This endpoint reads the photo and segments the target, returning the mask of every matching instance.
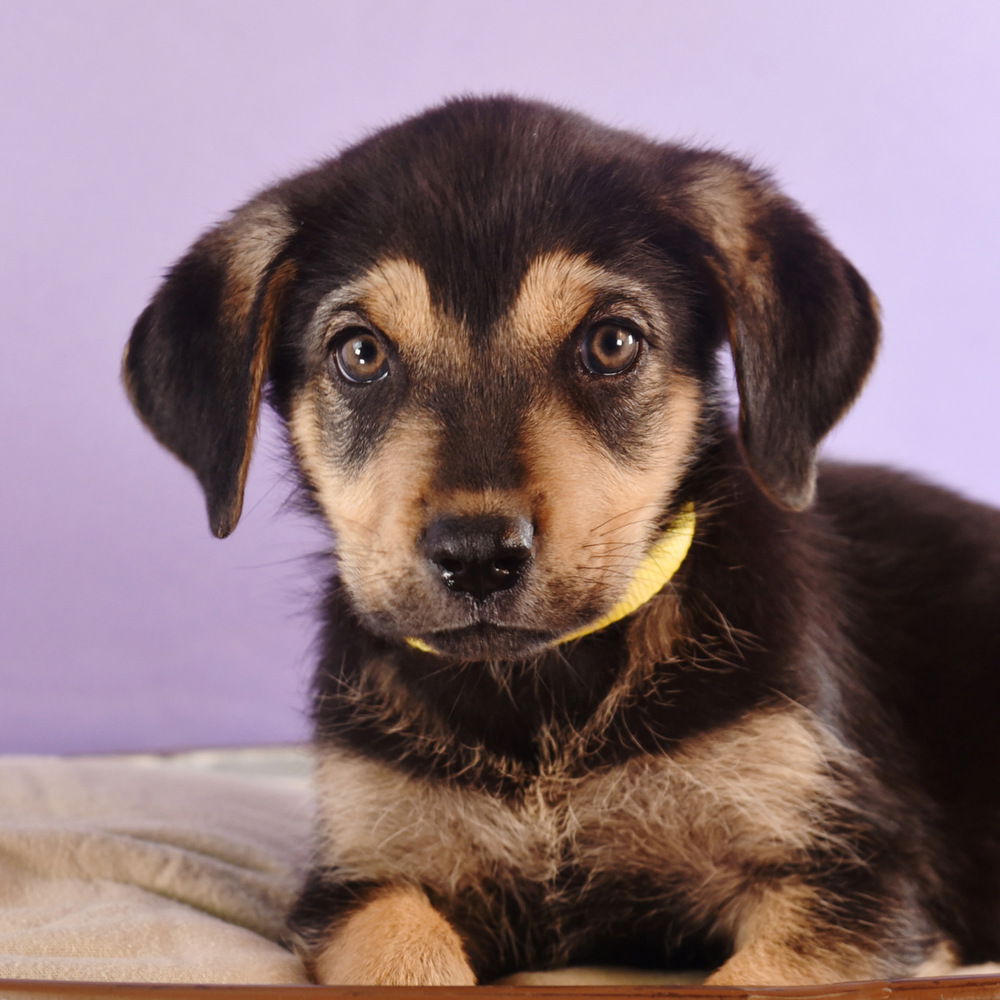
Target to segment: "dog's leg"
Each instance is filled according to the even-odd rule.
[[[372,890],[346,915],[333,917],[326,932],[313,936],[306,960],[313,978],[321,985],[445,986],[475,985],[476,979],[459,936],[447,920],[436,910],[422,891],[414,886],[387,886]]]
[[[750,940],[736,951],[719,969],[706,980],[706,985],[759,986],[795,986],[863,980],[874,977],[864,961],[859,964],[857,954],[839,954],[833,949],[824,949],[825,954],[812,954],[800,951],[798,947],[779,934],[772,938],[763,937]]]
[[[707,981],[705,985],[790,986],[864,980],[889,975],[905,974],[908,970],[886,961],[888,955],[900,955],[885,939],[886,927],[878,927],[878,921],[863,920],[864,932],[846,933],[843,927],[823,919],[821,915],[834,901],[824,901],[821,891],[798,882],[769,889],[742,908],[736,923],[736,951]]]

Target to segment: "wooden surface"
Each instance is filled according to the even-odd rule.
[[[625,986],[533,987],[484,987],[420,988],[281,986],[155,985],[0,980],[0,998],[13,1000],[65,998],[69,1000],[260,1000],[405,1000],[572,1000],[748,1000],[1000,1000],[1000,976],[979,976],[790,987],[725,987],[679,986],[638,987]]]

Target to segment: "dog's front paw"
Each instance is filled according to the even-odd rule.
[[[792,937],[776,927],[773,938],[765,937],[752,940],[739,949],[715,972],[704,981],[706,986],[740,986],[744,987],[799,986],[867,980],[886,973],[884,959],[855,946],[836,940],[833,930],[814,928],[799,928]]]
[[[421,891],[410,886],[383,890],[334,928],[327,942],[311,963],[317,983],[328,985],[444,986],[475,985],[476,979],[458,934]]]

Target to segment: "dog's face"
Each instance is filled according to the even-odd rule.
[[[619,597],[651,543],[676,512],[679,485],[702,451],[716,396],[715,352],[727,334],[733,349],[741,398],[741,434],[748,463],[764,489],[787,507],[809,503],[816,443],[856,393],[873,355],[877,326],[866,286],[853,269],[763,176],[727,157],[649,143],[543,106],[498,100],[458,102],[375,136],[331,163],[264,193],[202,239],[178,265],[136,326],[125,365],[132,401],[160,439],[199,473],[216,533],[228,534],[238,515],[261,387],[269,377],[305,479],[336,535],[341,576],[357,612],[373,631],[392,640],[419,639],[440,653],[466,659],[507,659],[531,654],[603,614]]]
[[[702,384],[680,361],[689,315],[647,280],[639,280],[624,266],[603,265],[562,249],[532,255],[514,292],[488,321],[475,327],[465,311],[448,309],[419,262],[403,256],[385,257],[324,299],[312,324],[307,380],[290,398],[290,432],[302,467],[337,537],[342,577],[357,610],[375,630],[391,637],[417,637],[440,651],[467,658],[505,658],[530,652],[595,618],[615,602],[666,514],[695,442],[701,407]],[[670,271],[662,267],[662,281],[669,288]],[[475,285],[461,291],[475,301]]]

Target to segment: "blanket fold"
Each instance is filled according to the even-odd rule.
[[[310,819],[304,781],[219,774],[164,760],[127,761],[16,757],[0,760],[0,978],[133,982],[218,983],[305,983],[302,964],[278,943],[306,856]]]

